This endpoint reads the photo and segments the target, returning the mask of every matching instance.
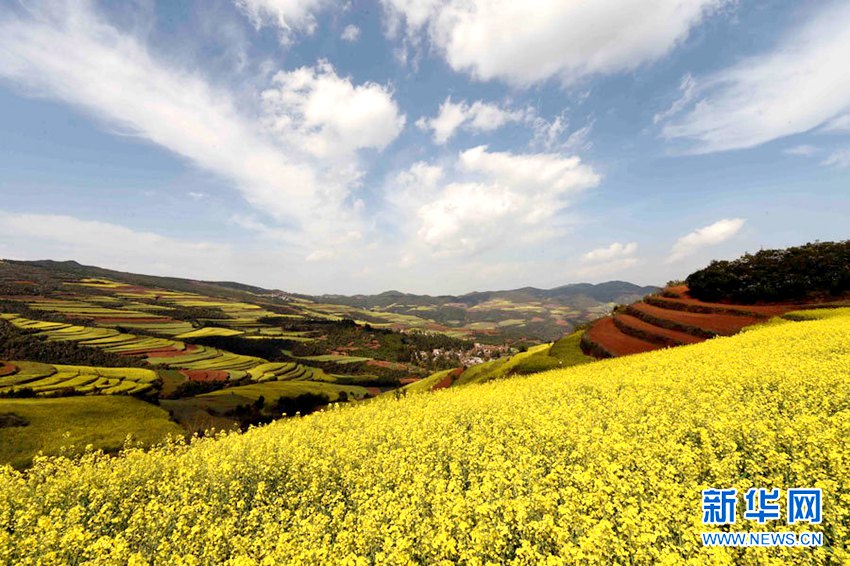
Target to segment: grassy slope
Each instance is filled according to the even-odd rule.
[[[455,372],[455,369],[447,369],[434,373],[427,377],[419,381],[407,385],[402,388],[403,391],[410,393],[421,393],[430,391],[436,385],[442,381],[453,372]],[[384,396],[393,396],[395,392],[391,391],[384,394]]]
[[[322,383],[310,381],[272,381],[224,389],[198,396],[205,399],[212,398],[226,403],[226,399],[233,399],[236,405],[257,400],[261,395],[269,403],[273,403],[278,399],[284,397],[292,398],[305,393],[322,394],[328,396],[331,402],[337,400],[341,392],[345,392],[350,398],[362,398],[368,395],[368,391],[364,388],[359,386],[339,385],[331,383]]]
[[[0,562],[95,560],[127,562],[134,558],[166,563],[193,556],[199,562],[330,563],[360,557],[363,563],[548,563],[838,564],[850,561],[850,477],[844,471],[850,458],[850,317],[779,325],[698,344],[403,399],[384,399],[278,423],[240,435],[200,441],[184,449],[129,454],[123,458],[44,466],[28,478],[7,471],[0,479],[0,499],[11,512],[0,516]],[[824,524],[791,526],[791,530],[824,532],[824,548],[705,549],[700,542],[700,489],[734,487],[741,493],[754,486],[823,488]],[[789,527],[741,520],[734,530],[783,530]],[[97,514],[106,501],[111,505],[108,515]],[[61,515],[61,524],[45,519]]]
[[[584,355],[581,351],[579,345],[582,332],[577,331],[559,340],[553,344],[544,344],[532,347],[527,351],[508,358],[500,359],[470,367],[452,385],[464,385],[474,383],[482,383],[507,377],[514,374],[528,374],[552,369],[569,367],[594,361],[594,359]]]
[[[526,351],[507,358],[503,358],[469,367],[452,383],[452,387],[492,381],[516,375],[525,375],[553,369],[561,369],[595,361],[594,358],[584,355],[580,348],[580,342],[583,331],[576,331],[551,344],[543,344],[532,347]],[[429,391],[455,370],[451,369],[437,372],[417,382],[405,386],[401,389],[407,393],[416,393]],[[389,396],[392,392],[383,395]]]
[[[182,434],[182,429],[170,421],[166,412],[152,405],[130,397],[94,396],[53,399],[0,399],[0,413],[12,413],[29,420],[29,425],[24,427],[0,428],[0,464],[9,463],[17,467],[27,466],[39,450],[47,454],[58,454],[63,446],[75,446],[78,453],[89,444],[98,449],[113,451],[122,447],[128,435],[145,444],[158,443],[169,434]]]

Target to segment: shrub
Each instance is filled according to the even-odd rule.
[[[304,393],[292,398],[285,397],[279,398],[274,406],[274,411],[282,415],[289,416],[293,416],[297,413],[305,415],[315,411],[318,407],[329,404],[330,400],[326,395],[311,393]]]
[[[745,303],[793,300],[826,294],[835,295],[850,292],[850,240],[840,242],[817,242],[785,249],[762,250],[754,254],[747,254],[734,261],[714,261],[707,267],[688,276],[687,281],[691,296],[704,301],[728,300]]]

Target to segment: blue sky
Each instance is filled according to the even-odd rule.
[[[332,2],[321,0],[212,0],[201,2],[76,2],[0,1],[0,258],[65,259],[143,273],[232,280],[301,292],[376,293],[390,288],[434,294],[615,279],[658,284],[686,275],[714,258],[733,258],[748,250],[846,238],[850,207],[850,2],[694,0],[617,1],[391,0]]]

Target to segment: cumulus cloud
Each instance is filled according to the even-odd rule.
[[[704,153],[753,147],[778,138],[824,126],[828,129],[841,130],[850,109],[850,66],[846,63],[850,57],[850,4],[842,1],[826,4],[784,38],[769,52],[745,59],[731,67],[697,81],[672,108],[680,115],[667,121],[662,130],[663,137],[691,142],[695,153]]]
[[[498,105],[478,100],[469,105],[465,100],[457,103],[451,101],[451,97],[447,97],[440,107],[437,116],[430,118],[420,118],[416,123],[417,127],[424,131],[432,131],[435,144],[445,144],[455,133],[460,128],[475,132],[486,132],[495,130],[511,122],[521,122],[534,115],[530,110],[509,110]]]
[[[726,4],[729,0],[657,0],[649,4],[641,0],[599,0],[591,2],[566,2],[562,0],[539,0],[532,2],[519,2],[512,0],[381,0],[385,10],[388,30],[391,36],[405,30],[409,41],[415,45],[425,34],[454,70],[467,72],[479,80],[499,79],[512,84],[525,86],[554,77],[567,84],[590,75],[628,71],[663,57],[687,37],[691,29],[701,23],[707,15]]]
[[[728,240],[735,236],[745,223],[745,219],[735,218],[720,220],[708,226],[696,230],[678,239],[672,247],[667,263],[677,262],[690,256],[705,247],[719,244]]]
[[[633,255],[637,250],[638,246],[636,242],[632,242],[624,244],[619,242],[615,242],[606,247],[598,248],[584,254],[581,258],[587,262],[605,261]]]
[[[400,111],[389,88],[375,83],[353,84],[349,78],[339,77],[330,63],[321,60],[315,67],[302,67],[292,71],[280,72],[274,76],[275,87],[262,92],[265,117],[270,129],[287,141],[305,149],[316,157],[329,158],[350,156],[357,150],[366,148],[383,149],[399,135],[405,125],[405,117]]]
[[[356,25],[350,24],[345,27],[341,35],[342,40],[350,43],[354,43],[358,41],[360,36],[361,32],[360,28]]]
[[[234,0],[235,4],[251,21],[257,29],[266,26],[279,28],[281,44],[287,45],[291,43],[296,33],[303,33],[310,35],[315,31],[316,25],[315,15],[328,4],[327,0]]]
[[[569,204],[569,199],[586,189],[598,185],[601,176],[578,158],[546,153],[522,154],[489,151],[485,145],[460,152],[448,173],[442,166],[418,163],[396,176],[391,190],[396,194],[396,204],[414,214],[418,221],[413,243],[433,255],[473,254],[501,245],[512,247],[542,240],[552,236],[557,213]]]

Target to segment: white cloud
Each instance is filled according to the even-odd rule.
[[[435,198],[440,188],[446,172],[442,166],[429,164],[425,162],[416,162],[407,169],[397,173],[391,184],[389,198],[402,208],[411,208]]]
[[[419,221],[415,234],[410,235],[414,247],[419,246],[424,253],[438,255],[474,254],[497,246],[516,247],[547,239],[556,231],[556,214],[569,204],[569,198],[599,183],[600,175],[578,158],[546,153],[522,154],[488,151],[486,146],[480,146],[460,153],[449,174],[440,166],[418,163],[395,177],[391,190],[397,206],[406,211],[402,216],[415,215]]]
[[[324,261],[330,260],[336,258],[336,253],[331,250],[324,249],[320,249],[312,252],[306,256],[305,261],[309,262]]]
[[[833,132],[850,132],[850,113],[848,113],[837,117],[829,121],[824,127],[824,131]]]
[[[119,30],[99,16],[88,3],[52,2],[30,5],[25,16],[16,17],[12,11],[0,17],[0,76],[32,94],[54,98],[86,111],[110,127],[151,142],[186,159],[190,164],[230,180],[250,204],[310,241],[324,241],[338,231],[358,223],[358,211],[347,205],[351,191],[362,177],[356,152],[364,148],[382,148],[398,134],[404,122],[387,88],[371,83],[356,86],[350,79],[338,77],[328,63],[276,75],[276,87],[264,92],[263,116],[255,114],[256,99],[244,99],[232,91],[210,84],[204,77],[160,60],[138,39]]]
[[[745,223],[745,219],[736,218],[720,220],[708,226],[698,229],[678,239],[672,247],[667,263],[674,263],[692,255],[701,249],[707,246],[717,245],[730,239],[736,235]]]
[[[194,200],[202,200],[208,198],[209,194],[202,192],[191,191],[187,193],[187,195]]]
[[[246,14],[257,29],[266,26],[279,27],[281,44],[287,45],[292,42],[294,34],[298,32],[310,35],[315,31],[316,25],[315,14],[330,3],[325,0],[234,0],[236,6]]]
[[[533,113],[528,110],[508,110],[497,105],[479,100],[469,104],[465,101],[453,103],[450,96],[441,105],[437,116],[430,118],[420,118],[416,123],[417,127],[424,131],[432,130],[435,143],[444,144],[453,136],[457,129],[462,127],[467,130],[475,132],[486,132],[495,130],[511,122],[521,122],[531,117]]]
[[[265,116],[270,128],[285,140],[302,148],[318,158],[336,158],[350,156],[357,150],[366,148],[383,149],[399,135],[405,125],[405,116],[401,114],[389,88],[375,83],[353,84],[349,78],[340,78],[328,61],[321,61],[314,67],[304,67],[291,71],[277,73],[274,77],[275,87],[262,92]]]
[[[82,263],[146,273],[206,277],[223,277],[229,274],[228,267],[232,252],[229,246],[204,242],[185,241],[150,232],[137,231],[111,223],[79,219],[71,216],[62,215],[15,213],[0,210],[0,239],[11,244],[18,259],[66,259],[78,261]]]
[[[850,167],[850,148],[846,149],[835,151],[828,156],[821,164],[825,166],[829,166],[841,168],[846,168]]]
[[[421,207],[418,212],[421,224],[418,234],[424,244],[439,252],[475,252],[487,247],[496,241],[504,230],[504,224],[515,214],[522,214],[522,209],[526,207],[521,196],[507,187],[474,183],[453,183],[445,187],[438,199]],[[519,224],[527,223],[520,220]]]
[[[318,181],[310,168],[288,160],[279,148],[264,138],[254,124],[239,114],[236,103],[228,93],[216,90],[198,76],[167,67],[154,59],[143,45],[103,21],[93,13],[68,7],[63,10],[37,12],[31,20],[4,19],[0,25],[0,75],[37,92],[83,108],[103,120],[179,154],[199,166],[236,181],[251,202],[281,213],[304,206],[314,195]]]
[[[536,154],[515,154],[508,152],[487,152],[487,146],[479,146],[460,153],[459,159],[460,169],[482,174],[492,180],[517,189],[535,196],[556,195],[565,195],[598,185],[600,176],[589,166],[582,164],[579,157],[567,157],[557,154],[540,153]]]
[[[348,24],[344,29],[341,35],[342,40],[350,43],[354,43],[358,41],[361,33],[360,27],[352,24]]]
[[[424,131],[433,130],[434,141],[439,144],[444,144],[465,121],[466,117],[465,111],[461,104],[456,104],[451,102],[450,98],[447,98],[445,102],[441,105],[437,116],[430,119],[423,117],[416,121],[416,125],[419,129]]]
[[[547,121],[541,117],[536,117],[533,121],[533,135],[532,146],[544,148],[550,150],[556,147],[560,143],[560,139],[567,127],[568,123],[562,114],[551,121]]]
[[[391,36],[406,28],[408,40],[415,44],[425,33],[454,70],[467,72],[481,80],[500,79],[516,85],[528,85],[557,76],[566,84],[586,76],[626,71],[661,58],[687,37],[690,30],[716,9],[726,4],[728,0],[657,0],[649,4],[642,0],[605,0],[566,2],[562,0],[539,0],[531,2],[518,2],[514,0],[381,0],[386,12],[388,32]]]
[[[549,121],[535,115],[530,121],[533,132],[533,137],[530,145],[534,148],[541,148],[548,151],[556,151],[572,153],[587,151],[592,148],[593,144],[590,140],[590,135],[594,127],[594,120],[590,120],[582,127],[571,132],[564,141],[563,137],[569,125],[563,114]]]
[[[641,263],[637,258],[621,258],[584,267],[576,271],[575,275],[582,278],[589,278],[593,279],[624,271]]]
[[[667,122],[662,131],[663,137],[694,142],[693,152],[701,153],[753,147],[778,138],[811,130],[820,126],[839,130],[850,107],[850,66],[847,62],[850,55],[850,3],[832,1],[787,36],[770,52],[746,59],[729,68],[697,81],[696,92],[686,93],[678,110],[689,108],[684,114]]]
[[[657,124],[666,120],[679,113],[689,105],[697,93],[697,82],[691,74],[687,74],[682,80],[679,87],[680,95],[671,105],[667,110],[655,114],[653,118],[653,123]]]
[[[602,261],[614,259],[620,257],[631,256],[637,251],[638,245],[634,242],[624,244],[615,242],[606,247],[598,248],[586,253],[582,257],[583,260],[589,262]]]
[[[810,145],[806,144],[802,144],[788,148],[782,151],[784,154],[798,156],[810,156],[815,154],[819,151],[817,147]]]

